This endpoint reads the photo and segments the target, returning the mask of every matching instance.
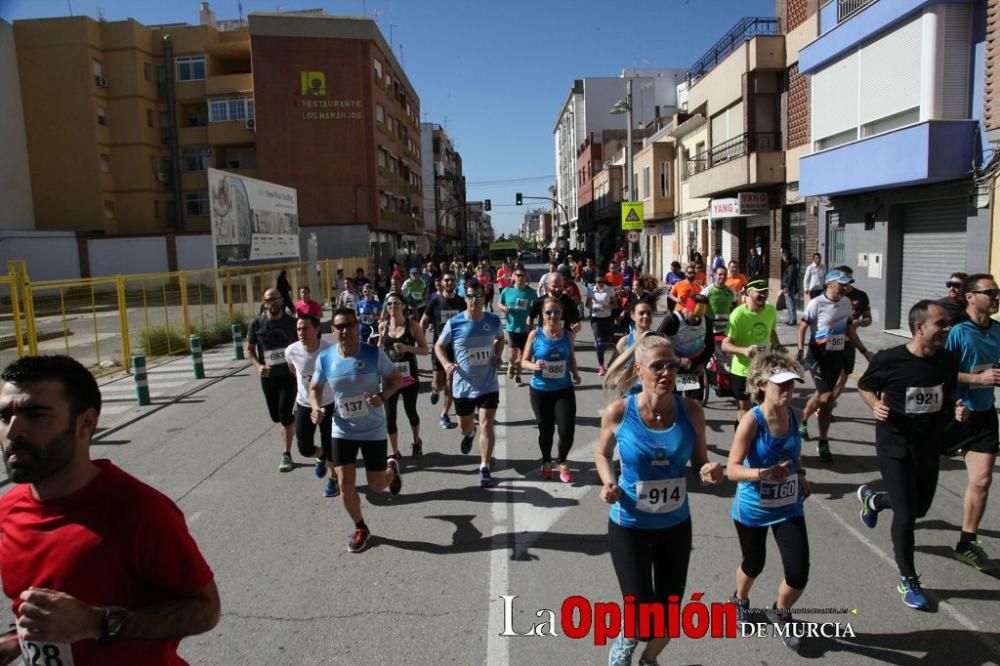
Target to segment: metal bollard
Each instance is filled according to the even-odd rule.
[[[150,404],[150,398],[146,368],[146,360],[144,356],[140,355],[134,355],[132,359],[133,374],[136,385],[136,396],[138,405],[143,406]]]
[[[205,378],[204,364],[203,364],[201,340],[199,336],[191,335],[190,338],[190,349],[192,356],[194,371],[194,377],[197,379],[201,379]]]
[[[234,349],[234,360],[245,360],[244,352],[242,334],[240,325],[237,323],[233,323],[231,327]]]

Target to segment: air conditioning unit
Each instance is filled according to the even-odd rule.
[[[155,175],[158,182],[164,183],[168,183],[168,174],[164,172],[157,172]]]
[[[246,119],[245,122],[245,128],[250,131],[254,131],[255,129],[255,119]]]
[[[97,86],[103,88],[108,88],[109,84],[106,78],[102,76],[96,76],[95,81]]]

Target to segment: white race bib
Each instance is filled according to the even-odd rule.
[[[269,367],[283,365],[286,363],[285,354],[285,348],[278,349],[264,350],[264,356],[265,364]]]
[[[22,663],[26,666],[75,666],[71,644],[65,643],[44,642],[26,639],[22,634],[22,630],[18,626],[18,639],[22,657]]]
[[[527,310],[528,306],[528,302],[526,298],[515,298],[515,304],[513,309],[520,310]]]
[[[449,319],[458,314],[459,310],[440,310],[440,323],[445,324]]]
[[[410,368],[410,364],[407,360],[406,362],[397,362],[394,364],[401,377],[405,379],[411,377]]]
[[[686,498],[686,477],[672,479],[666,479],[651,481],[637,481],[636,486],[637,508],[642,511],[652,513],[668,513],[676,510],[682,506]]]
[[[374,324],[375,320],[375,314],[363,314],[360,318],[361,323],[366,325],[370,325]]]
[[[798,480],[797,474],[792,476],[783,482],[772,482],[760,481],[760,506],[764,508],[774,508],[788,506],[797,502],[798,496]]]
[[[677,391],[681,392],[697,390],[701,388],[700,380],[698,376],[690,374],[679,374],[677,378],[675,386]]]
[[[905,412],[908,414],[918,414],[935,413],[941,410],[943,402],[943,385],[939,385],[931,387],[907,387],[905,401]]]
[[[468,360],[470,365],[477,366],[487,365],[492,362],[494,346],[489,346],[470,348],[467,351]]]
[[[351,420],[364,418],[368,416],[369,405],[364,396],[356,396],[354,397],[345,397],[338,400],[336,406],[337,412],[341,418]]]
[[[560,361],[545,361],[542,372],[542,377],[546,379],[561,379],[565,377],[567,366],[567,361],[562,360]]]
[[[843,334],[832,334],[827,336],[826,351],[842,351],[845,347],[845,340],[846,336]]]

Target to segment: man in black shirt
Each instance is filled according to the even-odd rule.
[[[542,278],[547,288],[547,294],[552,297],[558,298],[562,307],[562,317],[565,324],[574,335],[581,329],[581,316],[575,301],[563,292],[564,286],[564,279],[562,274],[558,272],[551,272]],[[536,321],[542,320],[542,311],[545,298],[539,298],[534,301],[529,312],[528,321],[529,329],[533,329]]]
[[[857,495],[861,503],[860,518],[869,529],[875,527],[880,510],[893,509],[891,533],[895,558],[901,578],[897,588],[907,606],[925,611],[928,605],[921,589],[914,562],[914,527],[916,519],[925,516],[933,500],[938,476],[940,443],[946,425],[952,418],[965,422],[970,412],[956,396],[959,361],[957,356],[943,348],[950,328],[949,316],[942,306],[929,300],[922,300],[911,307],[909,314],[909,325],[913,338],[909,343],[877,353],[858,384],[860,396],[871,409],[876,420],[876,455],[887,492],[876,492],[866,485],[858,487]]]
[[[432,330],[434,342],[449,319],[466,309],[465,299],[455,293],[456,283],[455,272],[445,271],[441,278],[441,291],[431,297],[420,319],[420,325],[426,334],[428,327]],[[442,428],[453,429],[458,425],[449,419],[448,411],[452,403],[451,388],[445,372],[435,354],[431,353],[432,369],[432,389],[430,400],[432,404],[437,404],[441,390],[446,394],[439,419]]]
[[[951,325],[953,326],[967,318],[966,311],[967,304],[962,290],[963,284],[968,275],[964,272],[953,272],[945,284],[947,291],[947,295],[935,302],[944,307],[949,316]]]
[[[285,349],[297,340],[296,319],[284,313],[284,301],[277,289],[268,289],[264,295],[264,311],[250,323],[246,341],[246,355],[259,374],[262,388],[272,422],[280,423],[283,451],[279,472],[289,472],[292,468],[291,450],[294,432],[294,416],[293,411],[297,390],[295,377],[290,373],[285,357]]]

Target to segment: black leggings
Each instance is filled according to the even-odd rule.
[[[805,521],[803,517],[789,519],[771,526],[780,554],[784,571],[784,580],[787,585],[797,590],[803,590],[807,583],[809,571],[809,546]],[[741,568],[745,575],[755,579],[763,570],[766,559],[766,548],[767,526],[760,527],[748,526],[734,520],[743,556]]]
[[[606,350],[614,344],[613,339],[613,324],[612,317],[595,317],[591,315],[591,326],[594,339],[596,352],[599,366],[604,367]]]
[[[608,527],[609,549],[623,598],[630,595],[635,597],[636,607],[636,630],[640,628],[638,610],[640,603],[662,603],[665,609],[671,595],[683,596],[686,584],[692,541],[692,523],[689,519],[674,527],[661,529],[643,529],[621,527],[609,519]],[[636,636],[641,640],[649,640],[651,636]]]
[[[556,391],[542,391],[530,387],[530,400],[533,411],[538,422],[539,432],[538,442],[543,462],[552,462],[553,434],[558,427],[558,461],[565,462],[574,440],[576,405],[574,388],[570,387]]]
[[[411,426],[415,426],[419,425],[420,421],[416,405],[419,392],[419,382],[416,381],[411,384],[403,387],[386,400],[385,405],[387,428],[387,434],[393,434],[397,433],[396,419],[397,419],[397,406],[401,395],[403,399],[404,408]]]
[[[916,577],[914,559],[915,542],[914,531],[916,519],[926,515],[933,501],[939,472],[939,459],[936,454],[918,458],[912,455],[904,459],[889,458],[878,453],[877,458],[887,493],[877,497],[876,509],[890,508],[893,512],[891,531],[895,559],[901,576]]]
[[[318,426],[311,421],[311,407],[295,404],[295,433],[298,450],[303,457],[313,457],[315,453],[315,432],[319,428],[320,438],[321,458],[328,460],[332,459],[331,448],[331,432],[334,404],[326,405],[326,416],[323,422]]]

